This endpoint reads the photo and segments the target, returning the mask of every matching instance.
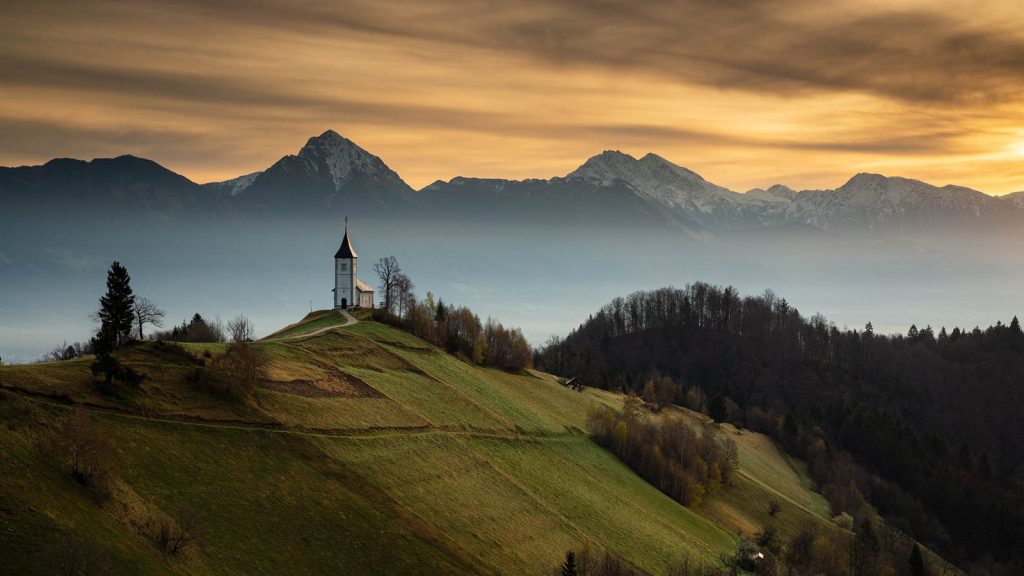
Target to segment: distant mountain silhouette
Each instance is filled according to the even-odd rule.
[[[417,204],[415,191],[380,159],[332,130],[328,130],[319,136],[310,138],[297,154],[285,156],[264,171],[223,182],[204,185],[208,190],[228,195],[231,202],[244,211],[282,213],[359,213],[409,209]]]
[[[205,192],[198,184],[150,160],[125,155],[114,158],[86,161],[71,159],[54,159],[41,166],[0,168],[0,201],[6,209],[35,211],[41,209],[57,212],[103,210],[146,210],[172,215],[217,209],[218,197]]]
[[[285,156],[265,170],[221,182],[200,185],[149,160],[130,156],[88,161],[57,159],[38,167],[0,168],[0,203],[16,212],[110,209],[153,212],[169,216],[195,214],[214,216],[224,213],[336,218],[342,214],[369,214],[483,222],[657,226],[714,231],[761,229],[798,225],[827,230],[855,230],[896,233],[926,230],[1021,231],[1024,223],[1024,192],[998,198],[959,186],[937,187],[917,180],[859,173],[838,189],[795,191],[781,184],[739,193],[708,181],[696,173],[650,153],[638,159],[618,151],[606,151],[591,158],[563,178],[516,180],[461,178],[435,182],[416,192],[378,157],[331,130],[309,139],[297,154]]]

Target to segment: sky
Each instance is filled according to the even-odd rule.
[[[551,1],[484,2],[479,0],[310,2],[298,0],[52,1],[5,0],[0,34],[0,165],[40,164],[54,157],[108,157],[128,153],[149,158],[198,182],[216,181],[263,169],[327,129],[333,129],[376,154],[415,188],[456,176],[517,178],[562,176],[601,150],[614,149],[637,155],[653,152],[738,191],[782,182],[794,188],[834,188],[863,171],[916,178],[937,184],[955,183],[995,194],[1024,191],[1024,2],[1009,0],[958,2],[903,0],[841,2],[815,0]]]

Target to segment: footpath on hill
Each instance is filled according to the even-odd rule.
[[[334,310],[346,320],[341,324],[334,324],[310,331],[286,336],[274,337],[267,337],[260,340],[264,342],[280,341],[304,337],[314,336],[333,329],[351,326],[359,322],[359,320],[353,316],[348,311],[342,310]],[[299,322],[288,326],[278,331],[278,333],[283,333],[293,328],[302,324],[304,322]]]

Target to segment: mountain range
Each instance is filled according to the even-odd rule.
[[[265,170],[214,183],[198,184],[149,160],[130,156],[88,161],[58,158],[41,166],[0,168],[0,202],[17,212],[39,208],[54,210],[120,209],[153,211],[161,214],[216,213],[268,214],[304,217],[349,214],[408,215],[516,223],[521,221],[680,227],[692,230],[715,231],[801,226],[825,230],[863,230],[893,232],[959,229],[984,231],[1021,230],[1024,223],[1024,191],[997,198],[962,186],[935,186],[916,180],[861,172],[834,190],[794,190],[780,184],[739,193],[705,180],[702,176],[652,153],[639,158],[617,151],[605,151],[591,158],[562,178],[515,180],[458,177],[413,190],[385,161],[331,130],[309,139],[297,154],[285,156]]]

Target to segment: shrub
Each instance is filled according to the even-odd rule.
[[[209,366],[194,368],[186,374],[186,380],[199,385],[211,392],[228,394],[236,398],[247,398],[252,395],[263,376],[268,359],[263,350],[247,342],[231,343],[224,354],[215,358]]]
[[[145,380],[146,375],[124,365],[114,357],[108,354],[104,354],[97,357],[91,365],[91,372],[94,377],[102,375],[103,379],[100,386],[101,393],[110,394],[115,391],[114,383],[123,384],[130,388],[137,388]]]
[[[838,526],[844,529],[852,531],[854,527],[855,521],[853,517],[846,512],[841,512],[832,518],[832,522]]]

